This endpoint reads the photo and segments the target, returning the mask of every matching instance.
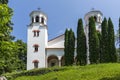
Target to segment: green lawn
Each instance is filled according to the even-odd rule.
[[[108,64],[99,64],[95,65],[81,66],[76,66],[68,67],[66,70],[55,72],[54,71],[43,75],[31,76],[24,76],[16,78],[15,80],[120,80],[120,64],[118,63],[113,63],[115,64],[110,63]]]

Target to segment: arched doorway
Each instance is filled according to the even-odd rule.
[[[48,67],[59,66],[59,61],[57,56],[53,55],[52,55],[50,56],[49,56],[47,60],[48,64]]]

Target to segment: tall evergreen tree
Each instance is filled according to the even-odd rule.
[[[103,63],[109,62],[109,58],[108,49],[109,51],[108,46],[108,30],[107,32],[108,26],[107,19],[105,17],[104,19],[101,26],[102,26],[101,32],[102,36],[101,38],[102,40],[102,44],[101,42],[102,46],[101,59],[100,58],[102,64]]]
[[[89,48],[90,58],[90,62],[91,64],[96,63],[100,62],[99,61],[99,41],[96,31],[95,22],[94,17],[90,17],[89,20]]]
[[[69,48],[68,42],[68,38],[69,32],[68,34],[68,30],[67,28],[65,32],[65,36],[64,49],[64,53],[65,61],[65,65],[68,66],[69,64],[69,54],[68,56],[69,52],[69,50],[68,46]]]
[[[99,51],[98,49],[99,53],[99,62],[101,62],[101,57],[102,47],[102,43],[101,34],[98,30],[97,33],[99,40]]]
[[[118,39],[119,45],[119,52],[120,50],[120,17],[119,20],[119,31],[118,29],[119,33],[118,35],[119,35]]]
[[[71,28],[70,30],[66,29],[65,34],[65,40],[64,45],[65,49],[64,47],[65,57],[65,65],[68,66],[73,64],[74,60],[74,53],[75,39],[74,33]]]
[[[116,62],[117,61],[116,50],[115,46],[115,42],[114,37],[115,39],[114,34],[114,28],[113,24],[111,20],[111,18],[109,18],[108,21],[108,50],[109,58],[109,62]]]
[[[85,33],[84,32],[82,19],[80,19],[78,20],[77,33],[77,58],[76,56],[77,60],[77,64],[81,65],[85,65],[86,63],[86,51],[87,53],[86,40]]]
[[[74,55],[75,43],[75,36],[73,31],[72,30],[71,28],[69,31],[68,41],[69,53],[69,65],[73,65],[74,61]]]

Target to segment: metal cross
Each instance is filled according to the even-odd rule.
[[[41,8],[38,8],[39,11]]]

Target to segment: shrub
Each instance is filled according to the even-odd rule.
[[[67,69],[66,67],[60,67],[62,68],[56,67],[52,67],[54,68],[47,68],[35,69],[26,71],[18,72],[8,73],[1,75],[4,76],[9,80],[13,80],[18,77],[23,76],[28,76],[41,75],[51,72],[56,71],[54,72],[61,71]]]

